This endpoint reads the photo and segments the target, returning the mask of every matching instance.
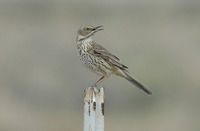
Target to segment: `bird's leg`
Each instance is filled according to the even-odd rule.
[[[103,80],[107,77],[103,76],[93,85],[97,87],[97,84],[103,81]]]
[[[103,81],[103,80],[107,77],[103,76],[93,85],[93,89],[97,94],[100,90],[97,85],[99,83]]]

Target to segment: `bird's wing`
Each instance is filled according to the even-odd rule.
[[[103,59],[108,62],[120,68],[120,69],[124,69],[129,68],[121,63],[119,58],[109,52],[105,48],[93,41],[92,40],[91,45],[92,47],[90,51],[89,49],[89,53],[93,53],[92,54],[102,58]]]

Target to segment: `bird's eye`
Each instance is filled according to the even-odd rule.
[[[87,32],[89,29],[90,28],[86,28]]]

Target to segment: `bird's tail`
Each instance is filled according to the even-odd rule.
[[[128,72],[124,71],[123,70],[124,74],[126,74],[125,80],[126,79],[130,82],[136,86],[140,89],[144,91],[146,93],[150,95],[152,94],[151,90],[141,83],[136,79],[129,74]]]

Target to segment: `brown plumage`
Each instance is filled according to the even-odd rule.
[[[107,78],[112,74],[114,74],[122,77],[126,79],[130,82],[136,86],[140,89],[141,89],[148,94],[152,94],[152,93],[148,88],[133,77],[127,72],[128,67],[124,65],[121,63],[119,58],[112,54],[107,50],[103,47],[92,40],[92,36],[98,31],[103,30],[102,26],[95,27],[91,26],[83,26],[78,30],[77,41],[77,46],[79,54],[80,59],[84,66],[93,72],[101,76],[102,76],[94,85],[94,86],[98,86],[96,85],[101,82],[106,78]]]

